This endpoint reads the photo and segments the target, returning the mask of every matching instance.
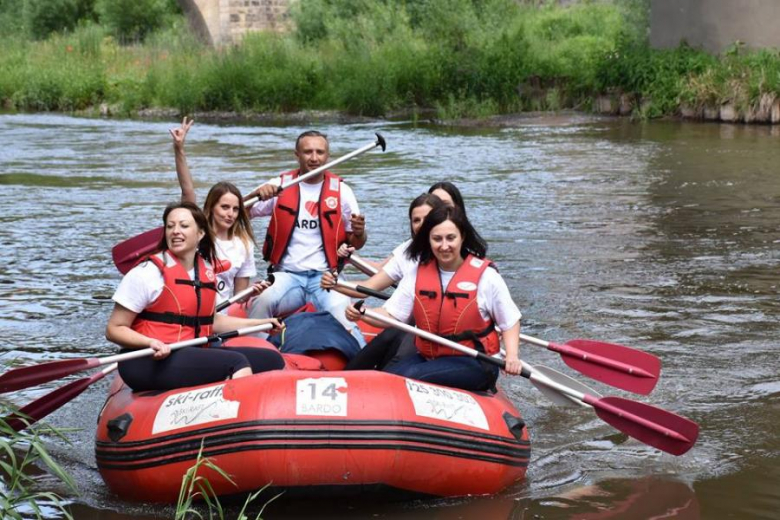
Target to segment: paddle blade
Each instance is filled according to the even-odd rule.
[[[620,345],[592,340],[576,339],[570,341],[563,345],[556,345],[551,343],[549,348],[561,354],[563,361],[571,368],[593,379],[617,388],[644,395],[649,394],[657,384],[661,368],[660,360],[655,356],[645,352]]]
[[[34,386],[67,376],[80,371],[97,366],[101,363],[95,358],[87,359],[76,359],[57,361],[42,364],[19,368],[11,370],[0,376],[0,393],[4,393]]]
[[[617,429],[646,444],[673,455],[681,455],[687,452],[695,443],[698,437],[699,425],[691,420],[651,405],[617,397],[608,397],[599,399],[586,399],[595,409],[598,416],[603,420]]]
[[[40,420],[69,402],[74,399],[93,383],[104,376],[103,372],[98,372],[95,376],[79,379],[61,387],[41,397],[22,408],[18,412],[11,415],[6,419],[6,423],[17,432]]]
[[[116,245],[112,250],[112,257],[115,265],[122,274],[126,274],[131,269],[135,266],[140,259],[156,250],[157,246],[162,238],[164,228],[160,227],[140,234]]]
[[[593,389],[562,373],[548,367],[538,365],[533,367],[533,374],[530,380],[539,391],[552,402],[559,405],[569,407],[579,407],[584,406],[583,402],[567,395],[557,390],[553,389],[539,381],[539,375],[542,375],[559,384],[564,385],[580,393],[601,397],[601,395]]]

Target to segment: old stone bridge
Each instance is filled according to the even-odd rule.
[[[267,30],[277,31],[286,29],[289,22],[289,11],[291,0],[177,0],[187,16],[190,24],[203,40],[216,46],[238,42],[247,32]]]

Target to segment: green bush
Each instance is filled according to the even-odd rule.
[[[180,13],[175,0],[96,0],[96,10],[99,15],[99,21],[123,43],[133,43],[141,41],[150,33],[171,24],[170,15]]]
[[[25,26],[34,39],[44,39],[53,33],[73,30],[81,19],[94,19],[94,0],[25,0],[20,2],[22,7],[21,11]],[[10,4],[14,2],[5,0]]]

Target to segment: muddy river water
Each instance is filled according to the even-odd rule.
[[[368,143],[378,131],[388,140],[387,152],[371,152],[336,169],[353,188],[369,224],[365,257],[382,258],[408,235],[406,210],[410,199],[438,180],[451,180],[461,187],[471,219],[489,243],[489,256],[497,262],[524,317],[523,332],[555,342],[582,337],[630,345],[662,358],[662,378],[652,395],[640,398],[586,379],[565,367],[555,353],[524,345],[522,357],[577,377],[602,392],[644,401],[695,420],[702,427],[697,445],[681,458],[663,454],[617,432],[588,411],[556,407],[520,378],[503,378],[501,383],[524,414],[532,439],[532,458],[526,480],[496,496],[392,504],[358,501],[270,503],[264,518],[723,518],[777,518],[780,510],[780,441],[780,358],[776,341],[780,333],[780,129],[767,127],[615,120],[572,117],[525,119],[510,128],[450,129],[400,122],[314,126],[330,136],[334,158]],[[119,241],[157,225],[162,206],[178,196],[168,129],[176,123],[72,118],[58,115],[0,115],[0,301],[3,367],[16,357],[32,361],[110,354],[114,349],[102,336],[119,276],[111,261],[111,247]],[[305,127],[195,123],[188,140],[188,153],[201,199],[212,183],[225,179],[248,191],[275,174],[294,167],[293,141]],[[171,508],[125,503],[107,491],[95,467],[93,438],[96,417],[107,390],[103,381],[50,417],[53,426],[79,429],[69,434],[72,444],[49,439],[52,454],[79,481],[80,495],[68,495],[75,518],[114,519],[173,517]],[[60,381],[6,396],[19,406],[60,385]],[[265,221],[258,221],[255,230],[262,237]]]

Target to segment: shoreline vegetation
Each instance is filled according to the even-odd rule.
[[[649,0],[584,1],[577,3],[505,0],[315,0],[293,3],[289,32],[248,34],[239,45],[215,49],[198,42],[173,0],[0,0],[0,109],[6,112],[62,112],[90,116],[172,118],[191,113],[200,118],[274,122],[309,121],[345,122],[382,118],[401,118],[447,124],[499,125],[512,115],[521,120],[528,113],[569,111],[648,118],[671,117],[753,123],[780,123],[780,55],[777,50],[747,50],[737,43],[717,57],[683,44],[668,51],[649,47]],[[64,15],[47,25],[40,23],[41,15],[69,6],[69,19]],[[144,7],[140,14],[156,13],[152,21],[139,20],[139,10],[110,8],[126,4]]]

